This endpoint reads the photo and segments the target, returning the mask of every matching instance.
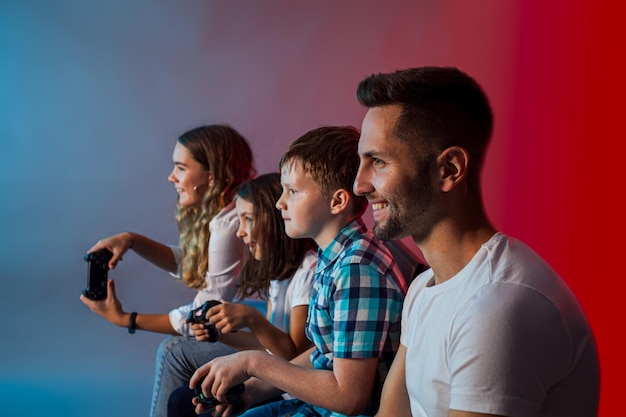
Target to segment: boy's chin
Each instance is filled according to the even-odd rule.
[[[309,237],[301,233],[287,229],[285,229],[285,232],[288,237],[293,239],[297,239]]]

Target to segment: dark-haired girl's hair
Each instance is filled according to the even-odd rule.
[[[291,277],[302,263],[307,252],[317,247],[312,239],[291,239],[286,234],[283,220],[279,210],[275,206],[282,193],[279,173],[269,173],[247,181],[238,189],[237,196],[251,203],[253,207],[252,238],[260,248],[262,255],[260,262],[248,253],[241,274],[238,297],[243,298],[256,295],[266,299],[270,280],[283,280]]]

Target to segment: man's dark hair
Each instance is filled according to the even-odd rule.
[[[468,150],[472,164],[470,168],[476,180],[481,169],[493,129],[493,114],[488,98],[480,85],[469,75],[453,67],[417,67],[384,74],[374,74],[362,80],[357,89],[357,98],[362,105],[370,108],[389,105],[399,105],[403,109],[394,130],[394,135],[400,140],[422,150],[428,150],[431,155],[436,155],[450,146],[459,146]]]

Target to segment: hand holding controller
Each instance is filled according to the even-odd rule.
[[[209,335],[208,342],[214,343],[218,341],[219,337],[219,331],[210,323],[206,317],[206,314],[209,309],[222,303],[220,301],[212,300],[208,300],[210,301],[205,301],[203,305],[197,308],[190,311],[187,318],[187,323],[198,323],[203,324],[208,331]]]
[[[240,396],[245,390],[245,385],[241,383],[232,387],[228,390],[226,395],[227,401],[232,407],[232,412],[235,414],[239,414],[244,410],[245,406]],[[209,408],[213,408],[221,402],[212,397],[206,397],[202,392],[201,385],[204,378],[202,378],[198,383],[195,388],[196,397],[200,403]]]
[[[87,287],[81,292],[88,298],[97,301],[105,299],[107,296],[108,264],[113,254],[108,249],[103,249],[101,250],[89,253],[84,256],[84,260],[88,263],[88,274]]]

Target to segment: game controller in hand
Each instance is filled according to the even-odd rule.
[[[89,253],[84,256],[84,260],[88,263],[88,272],[87,287],[81,292],[89,299],[97,301],[105,299],[107,296],[108,264],[113,254],[108,249],[103,249],[101,250]]]
[[[227,391],[226,398],[228,403],[232,405],[233,409],[232,408],[233,413],[237,414],[241,413],[244,409],[244,404],[240,396],[245,390],[245,385],[241,383],[232,387]],[[212,397],[206,397],[202,392],[201,385],[204,378],[202,378],[198,383],[195,388],[196,397],[200,403],[204,405],[209,408],[213,408],[221,402]]]
[[[218,341],[219,337],[219,333],[217,329],[214,325],[210,324],[209,320],[206,318],[206,314],[209,309],[222,303],[219,301],[213,300],[209,300],[199,307],[190,311],[187,318],[187,323],[198,323],[203,324],[208,331],[209,335],[208,342],[214,343]]]

